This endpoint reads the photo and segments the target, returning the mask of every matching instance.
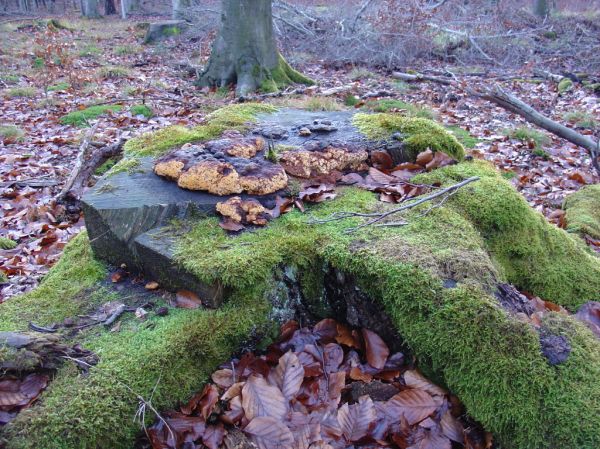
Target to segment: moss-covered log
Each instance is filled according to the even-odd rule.
[[[259,89],[266,92],[273,92],[290,83],[314,84],[311,80],[292,69],[278,52],[273,31],[271,0],[255,0],[249,3],[237,0],[223,0],[221,29],[213,44],[211,55],[207,68],[200,77],[199,82],[200,86],[225,87],[235,84],[237,94],[242,96]]]

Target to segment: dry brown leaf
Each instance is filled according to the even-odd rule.
[[[287,426],[278,419],[268,416],[260,416],[251,420],[248,425],[244,428],[244,432],[250,435],[254,443],[261,449],[266,449],[289,448],[293,446],[294,440],[293,434]]]
[[[242,389],[242,405],[246,416],[250,421],[256,417],[263,417],[268,416],[282,421],[288,410],[287,401],[278,387],[270,385],[266,382],[264,378],[255,375],[251,375]]]
[[[293,399],[299,391],[304,378],[304,369],[297,356],[293,352],[289,351],[280,358],[278,365],[275,370],[275,379],[278,386],[286,399],[289,400]]]
[[[202,306],[202,302],[198,295],[192,291],[186,290],[178,290],[176,294],[175,302],[175,306],[179,308],[192,309],[196,309]]]
[[[431,415],[437,409],[437,405],[433,398],[426,391],[418,389],[409,389],[401,392],[396,395],[385,404],[392,413],[388,415],[404,416],[410,425],[414,425]]]
[[[349,405],[346,403],[342,405],[338,411],[338,420],[343,433],[348,442],[353,442],[358,441],[366,436],[374,425],[377,417],[373,401],[367,396],[362,396],[357,404]]]
[[[362,329],[362,333],[365,344],[366,357],[369,364],[373,367],[379,369],[383,369],[389,355],[389,349],[383,340],[375,333],[367,329]]]

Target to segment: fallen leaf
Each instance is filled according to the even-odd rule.
[[[410,425],[416,424],[429,416],[437,409],[437,405],[431,396],[426,391],[418,389],[409,389],[401,392],[396,395],[386,403],[388,411],[392,412],[387,414],[394,416],[404,416]]]
[[[198,295],[192,291],[186,290],[178,290],[176,294],[175,302],[175,306],[180,308],[191,309],[196,309],[202,306],[202,302]]]
[[[383,340],[375,333],[367,329],[362,329],[362,334],[364,339],[366,356],[368,363],[373,367],[379,369],[383,369],[389,354],[389,349]]]
[[[338,411],[338,420],[343,433],[347,441],[352,442],[358,441],[366,436],[375,422],[377,417],[373,402],[368,396],[362,396],[356,404],[350,405],[346,403],[342,405]]]
[[[242,390],[242,404],[246,417],[250,420],[256,417],[270,417],[282,420],[287,413],[288,409],[287,402],[280,389],[267,383],[264,378],[252,374],[247,381]]]
[[[293,446],[294,440],[293,434],[287,426],[278,419],[268,416],[260,416],[251,420],[248,425],[244,428],[244,432],[250,435],[254,443],[261,449],[266,449],[289,448]]]
[[[278,386],[286,399],[289,400],[293,399],[297,394],[304,379],[304,369],[297,356],[293,352],[289,351],[279,359],[278,365],[275,371],[275,378]]]

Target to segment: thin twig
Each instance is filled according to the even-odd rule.
[[[415,207],[428,201],[431,201],[446,195],[440,203],[429,209],[430,210],[435,207],[439,207],[460,188],[481,178],[477,177],[471,177],[451,186],[445,188],[423,197],[413,202],[391,210],[381,213],[342,212],[334,214],[327,218],[322,220],[315,220],[309,221],[309,224],[321,224],[353,217],[361,217],[372,218],[368,221],[353,228],[349,228],[346,232],[350,233],[367,226],[374,225],[384,219],[392,215]],[[396,226],[404,225],[404,222],[396,222]],[[381,224],[375,226],[392,226],[392,224]]]

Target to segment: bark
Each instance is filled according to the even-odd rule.
[[[105,15],[112,15],[116,14],[116,9],[115,5],[114,0],[105,0]]]
[[[98,0],[82,0],[81,3],[82,11],[82,15],[87,18],[99,18],[100,16],[98,9]]]
[[[538,16],[543,18],[547,17],[550,13],[550,5],[549,0],[535,0],[534,9],[534,13]]]
[[[128,0],[121,0],[120,3],[120,10],[121,18],[126,20],[129,9]]]
[[[274,91],[282,85],[297,82],[308,84],[313,83],[291,69],[279,54],[277,49],[273,27],[271,0],[253,0],[249,1],[233,0],[222,0],[222,8],[221,29],[213,44],[211,56],[206,69],[201,75],[198,84],[202,86],[217,87],[224,87],[235,84],[237,94],[243,96],[260,88],[265,91]]]
[[[172,19],[177,20],[179,20],[184,19],[186,9],[189,8],[190,4],[189,0],[172,0]]]

